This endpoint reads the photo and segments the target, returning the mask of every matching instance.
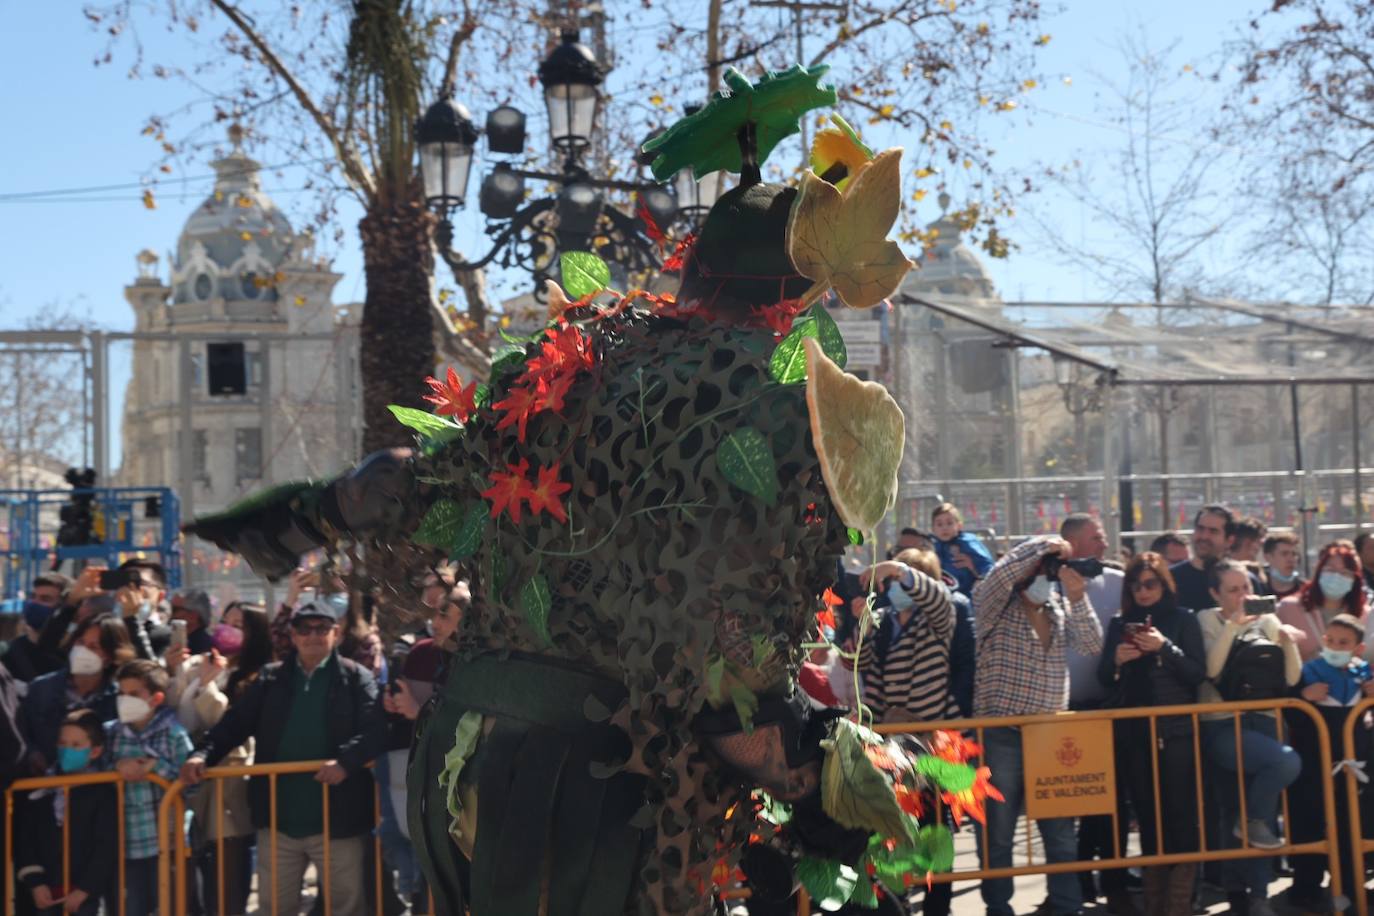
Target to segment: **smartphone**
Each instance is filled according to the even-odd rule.
[[[184,620],[173,619],[170,623],[170,628],[171,632],[169,645],[169,649],[178,649],[185,650],[187,645],[187,622]]]
[[[1246,616],[1255,616],[1275,613],[1277,601],[1275,596],[1253,596],[1245,598],[1243,609]]]
[[[1134,644],[1137,642],[1138,636],[1152,628],[1152,620],[1148,615],[1144,623],[1134,622],[1128,622],[1124,624],[1123,633],[1123,638]]]
[[[118,569],[111,570],[107,569],[100,571],[98,584],[101,591],[116,591],[136,581],[132,570]]]

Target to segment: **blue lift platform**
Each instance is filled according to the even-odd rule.
[[[8,537],[1,540],[0,598],[13,599],[26,592],[34,578],[66,560],[99,564],[112,569],[134,554],[155,555],[167,572],[169,589],[179,588],[182,581],[182,555],[179,501],[171,489],[163,487],[100,487],[88,489],[17,490],[0,488],[0,510],[7,520]],[[94,496],[92,511],[95,531],[101,542],[82,545],[58,546],[56,542],[61,508],[70,503],[73,496]]]

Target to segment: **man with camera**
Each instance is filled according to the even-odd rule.
[[[1007,553],[973,589],[979,665],[975,677],[974,714],[979,717],[1017,716],[1059,712],[1067,709],[1069,697],[1068,648],[1089,656],[1101,652],[1102,627],[1086,593],[1086,578],[1101,574],[1101,563],[1092,557],[1076,559],[1069,544],[1059,537],[1029,539]],[[984,735],[986,765],[992,769],[992,781],[1005,797],[1005,802],[988,808],[986,829],[979,831],[980,844],[986,843],[988,868],[1011,866],[1014,830],[1024,802],[1023,759],[1019,728],[988,728]],[[1076,861],[1077,846],[1073,818],[1052,818],[1037,821],[1049,863]],[[1061,874],[1048,878],[1052,916],[1074,916],[1082,909],[1082,895],[1077,875]],[[981,892],[989,916],[1011,916],[1012,879],[983,880]]]

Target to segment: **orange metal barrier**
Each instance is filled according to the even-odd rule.
[[[942,722],[876,725],[875,730],[885,734],[916,734],[947,730],[976,733],[976,741],[982,746],[985,729],[1071,721],[1149,719],[1153,746],[1157,746],[1157,722],[1163,717],[1183,717],[1191,719],[1198,821],[1198,852],[1163,853],[1164,833],[1160,809],[1159,753],[1151,754],[1156,822],[1156,847],[1153,853],[1143,849],[1140,856],[1125,857],[1120,846],[1117,813],[1112,811],[1114,858],[1057,863],[1034,863],[1031,859],[1031,837],[1027,830],[1027,865],[990,869],[987,843],[982,844],[981,868],[933,875],[933,883],[1087,871],[1103,869],[1209,862],[1299,854],[1321,854],[1328,858],[1333,897],[1342,891],[1333,780],[1323,780],[1323,802],[1327,833],[1324,840],[1293,844],[1287,816],[1283,848],[1261,849],[1248,846],[1244,766],[1241,744],[1240,715],[1247,712],[1275,712],[1281,739],[1284,709],[1294,709],[1311,718],[1319,738],[1322,771],[1329,774],[1332,766],[1326,721],[1305,701],[1289,698],[1248,702],[1112,709],[1027,716],[954,720]],[[1205,830],[1200,715],[1223,712],[1232,718],[1236,737],[1242,832],[1242,849],[1208,849]],[[1282,803],[1287,814],[1287,792]]]
[[[1374,840],[1364,839],[1359,797],[1360,781],[1366,778],[1364,774],[1365,761],[1357,760],[1355,742],[1356,729],[1367,711],[1374,709],[1374,698],[1364,698],[1349,711],[1344,724],[1342,738],[1343,758],[1340,768],[1344,770],[1347,788],[1347,800],[1351,839],[1351,859],[1358,876],[1351,884],[1352,892],[1351,897],[1357,916],[1367,916],[1368,908],[1363,877],[1363,871],[1366,854],[1374,851]],[[1330,829],[1334,832],[1334,822]]]
[[[16,894],[24,892],[16,886],[13,857],[15,793],[24,793],[44,789],[62,789],[65,810],[70,811],[70,790],[78,786],[104,784],[113,784],[116,792],[117,850],[122,851],[124,847],[125,817],[124,779],[114,770],[95,773],[49,776],[19,779],[12,783],[5,791],[5,850],[4,903],[6,915],[16,912]],[[63,837],[62,886],[70,888],[71,881],[70,816],[63,821]],[[117,854],[117,916],[125,916],[125,864],[123,855]],[[164,789],[164,800],[174,785],[154,773],[148,773],[146,780]],[[167,848],[160,845],[160,868],[162,855]],[[166,824],[159,824],[159,842],[163,829]]]

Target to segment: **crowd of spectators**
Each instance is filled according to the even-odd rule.
[[[0,778],[111,772],[124,783],[122,815],[111,780],[18,795],[14,857],[19,914],[113,912],[122,868],[125,913],[136,916],[157,911],[158,811],[164,780],[186,784],[191,914],[246,914],[254,889],[264,906],[298,914],[308,868],[325,877],[331,913],[352,916],[370,910],[380,872],[385,913],[426,913],[427,893],[408,834],[405,766],[416,718],[442,682],[470,592],[451,570],[434,573],[423,596],[433,615],[426,627],[385,646],[375,623],[376,603],[327,570],[296,570],[279,607],[233,602],[218,610],[202,590],[169,593],[157,564],[133,559],[120,567],[119,588],[101,588],[101,570],[85,569],[73,580],[53,573],[35,580],[0,662]],[[803,667],[801,684],[816,705],[862,706],[878,722],[916,722],[1295,696],[1313,704],[1336,736],[1348,708],[1374,691],[1367,659],[1374,537],[1325,544],[1305,579],[1299,539],[1213,504],[1198,510],[1192,532],[1161,535],[1146,551],[1112,563],[1103,526],[1092,515],[1069,515],[1056,536],[1029,538],[997,556],[948,503],[939,505],[927,530],[904,528],[885,560],[837,570],[834,623]],[[1114,858],[1137,831],[1141,850],[1171,854],[1197,851],[1200,828],[1209,845],[1270,849],[1323,836],[1320,738],[1308,718],[1260,711],[1239,717],[1207,713],[1115,722],[1117,814],[1036,821],[1048,862]],[[1144,869],[1145,910],[1165,916],[1189,914],[1202,879],[1218,883],[1241,916],[1268,916],[1274,862],[1264,855],[1202,870],[1189,863]],[[990,868],[1010,866],[1014,831],[1025,804],[1020,730],[992,727],[983,731],[984,760],[1004,801],[991,805],[976,841]],[[1100,895],[1117,916],[1139,916],[1126,869],[1050,876],[1046,916],[1073,916]],[[1325,858],[1297,855],[1290,903],[1324,909]],[[323,760],[309,772],[204,781],[210,767]],[[990,916],[1010,916],[1013,881],[983,880],[982,901]],[[943,916],[950,911],[950,884],[926,892],[923,912]],[[1337,804],[1341,830],[1349,831],[1343,797]],[[374,835],[379,837],[384,867],[374,862]],[[1210,787],[1200,809],[1194,786]],[[64,823],[72,844],[63,865]],[[1279,824],[1286,790],[1288,824]]]
[[[274,609],[236,600],[217,610],[206,592],[190,589],[169,593],[161,566],[136,558],[113,572],[87,567],[74,580],[53,572],[32,582],[14,634],[0,654],[0,782],[49,775],[104,773],[108,778],[72,787],[15,793],[14,844],[15,913],[24,914],[119,912],[120,873],[123,877],[123,913],[138,916],[158,912],[159,808],[167,781],[185,784],[188,912],[199,915],[248,913],[254,889],[264,911],[300,913],[307,868],[325,873],[325,829],[329,832],[328,874],[317,886],[315,911],[348,916],[371,912],[379,890],[387,916],[428,912],[428,894],[407,837],[404,771],[414,720],[442,677],[459,619],[469,600],[466,583],[438,574],[424,596],[434,609],[432,624],[404,635],[388,652],[382,644],[371,596],[348,592],[341,577],[328,572],[299,570],[290,578],[285,601]],[[204,780],[208,767],[324,760],[308,772]],[[376,868],[373,833],[379,834],[386,867]],[[381,824],[375,813],[374,778],[381,789]],[[123,782],[121,807],[114,782]]]
[[[1198,510],[1191,532],[1165,532],[1138,556],[1126,550],[1120,563],[1107,560],[1108,539],[1096,517],[1069,515],[1056,537],[1030,538],[995,556],[947,503],[933,510],[930,531],[906,528],[887,560],[841,575],[837,586],[848,612],[836,627],[842,645],[837,664],[857,667],[857,688],[875,721],[933,721],[958,715],[994,718],[1115,707],[1177,706],[1249,698],[1301,697],[1328,720],[1328,734],[1339,737],[1348,708],[1374,691],[1368,663],[1374,537],[1328,543],[1319,550],[1309,579],[1303,573],[1299,538],[1214,504]],[[1117,815],[1039,819],[1036,823],[1048,863],[1116,858],[1137,831],[1142,852],[1172,854],[1197,852],[1200,830],[1210,848],[1275,848],[1324,836],[1321,755],[1316,729],[1306,715],[1257,711],[1236,718],[1228,714],[1171,715],[1114,722]],[[1140,916],[1132,888],[1141,884],[1146,912],[1166,916],[1190,915],[1204,880],[1226,894],[1232,913],[1270,916],[1274,858],[1260,855],[1201,869],[1190,863],[1144,869],[1139,879],[1125,869],[1049,876],[1044,915],[1072,916],[1100,896],[1117,916]],[[991,805],[976,840],[989,868],[1010,866],[1015,826],[1024,809],[1021,735],[1011,727],[983,730],[984,759],[1005,802]],[[1294,856],[1289,904],[1310,911],[1328,911],[1336,904],[1323,889],[1326,861],[1322,856]],[[989,916],[1011,916],[1012,880],[982,880],[982,901]],[[947,914],[950,896],[936,885],[923,901],[926,914]],[[1339,829],[1348,833],[1343,780],[1337,780]],[[1289,792],[1288,824],[1281,824],[1283,792]],[[1200,812],[1197,785],[1207,786]]]

